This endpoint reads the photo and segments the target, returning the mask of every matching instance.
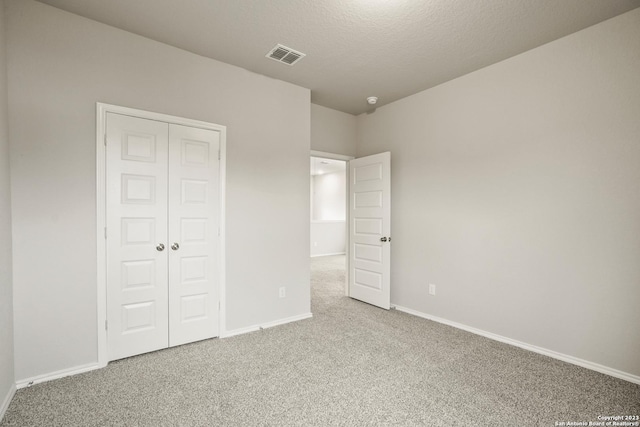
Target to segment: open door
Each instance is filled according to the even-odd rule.
[[[349,297],[386,309],[390,309],[390,199],[390,152],[377,154],[349,161],[349,190]]]

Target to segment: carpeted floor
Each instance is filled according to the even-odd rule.
[[[344,256],[312,258],[312,308],[314,318],[232,338],[209,340],[114,362],[103,369],[18,390],[0,426],[355,426],[374,425],[425,426],[554,426],[561,422],[598,421],[598,416],[640,415],[640,386],[400,312],[382,310],[343,296]]]

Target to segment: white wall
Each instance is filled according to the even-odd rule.
[[[15,384],[14,371],[13,328],[12,266],[11,254],[12,250],[11,223],[11,203],[8,132],[7,127],[7,89],[5,43],[5,23],[4,2],[0,0],[0,420],[13,393]]]
[[[356,151],[357,121],[356,116],[311,103],[311,148],[312,150],[349,156],[355,156]]]
[[[227,281],[226,286],[227,330],[238,329],[309,313],[309,203],[310,95],[309,90],[183,51],[28,0],[8,0],[7,5],[8,28],[9,122],[11,150],[13,205],[16,376],[19,380],[97,362],[96,310],[95,105],[97,101],[227,125]],[[278,287],[287,286],[287,299],[278,299]]]
[[[392,154],[392,303],[635,375],[640,373],[640,179],[640,8],[630,12],[528,52],[378,109],[375,113],[359,116],[358,156],[390,150]],[[428,296],[428,283],[437,284],[437,296]]]
[[[344,253],[346,248],[346,171],[337,172],[311,176],[311,206],[312,212],[310,250],[311,256],[317,256]]]
[[[312,176],[313,215],[313,220],[345,220],[346,214],[346,173],[343,171]]]
[[[345,253],[346,247],[346,221],[314,221],[311,223],[310,242],[310,257],[340,254]]]

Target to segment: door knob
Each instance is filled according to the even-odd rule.
[[[161,252],[161,250],[162,252],[165,248],[164,244],[161,243],[156,246],[157,251]]]
[[[387,242],[388,238],[387,240],[387,237],[381,237],[380,240],[382,242]]]
[[[175,251],[176,250],[178,250],[180,246],[179,245],[177,242],[175,242],[171,245],[171,249]]]

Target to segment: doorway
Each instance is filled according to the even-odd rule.
[[[336,209],[333,204],[330,212],[337,218],[344,218],[345,234],[344,245],[340,244],[339,248],[344,248],[345,257],[344,294],[358,300],[386,309],[390,309],[390,242],[391,185],[390,151],[353,159],[345,156],[325,155],[327,153],[311,152],[311,173],[311,254],[318,256],[323,252],[315,249],[319,246],[319,241],[314,238],[320,236],[326,238],[327,233],[314,232],[314,227],[318,220],[313,214],[323,210],[316,205],[317,179],[313,177],[321,174],[325,168],[329,169],[334,161],[341,160],[345,165],[344,206]],[[312,282],[314,278],[314,269],[312,268]]]
[[[332,284],[338,282],[343,283],[341,291],[343,295],[348,295],[347,265],[348,239],[347,220],[348,162],[352,157],[312,151],[310,159],[310,255],[312,282],[314,287],[322,286],[327,282],[326,278],[330,276]]]
[[[310,241],[311,245],[310,252],[311,257],[315,257],[335,255],[344,255],[346,250],[346,161],[312,156],[310,162],[310,202],[311,222]]]

